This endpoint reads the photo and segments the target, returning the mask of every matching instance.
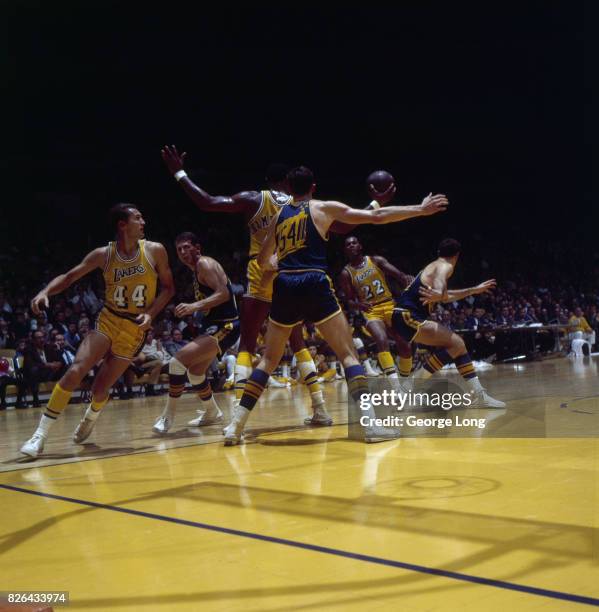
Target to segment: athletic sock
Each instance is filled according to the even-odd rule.
[[[242,351],[238,353],[237,360],[235,367],[235,392],[236,400],[239,401],[243,394],[245,384],[252,371],[252,357],[250,353],[246,351]]]
[[[256,368],[252,373],[250,377],[247,381],[240,402],[240,406],[250,411],[252,410],[266,387],[268,381],[269,375],[266,371]]]

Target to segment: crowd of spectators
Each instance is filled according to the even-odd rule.
[[[452,281],[452,286],[468,286],[490,277],[497,277],[498,287],[494,293],[467,298],[458,303],[438,305],[432,316],[452,329],[464,334],[476,358],[501,357],[518,350],[514,345],[514,334],[506,333],[516,327],[562,325],[562,336],[566,343],[573,332],[581,331],[592,345],[599,333],[599,259],[596,255],[570,250],[567,254],[550,244],[544,252],[541,241],[527,246],[532,257],[518,258],[511,254],[505,256],[492,242],[481,241],[470,246],[471,253],[458,268],[462,270]],[[45,283],[77,261],[79,254],[67,255],[60,246],[47,243],[36,254],[25,258],[15,250],[8,249],[1,255],[2,273],[0,280],[0,348],[15,349],[23,364],[17,406],[25,406],[25,390],[31,392],[34,406],[39,404],[37,388],[41,382],[58,380],[73,360],[78,347],[89,332],[102,305],[103,288],[100,273],[91,274],[62,294],[53,298],[48,311],[35,317],[29,308],[29,300]],[[179,321],[174,314],[175,303],[189,299],[190,285],[186,270],[171,258],[178,290],[176,301],[168,306],[154,322],[153,330],[144,349],[122,382],[121,394],[127,398],[133,376],[149,373],[148,394],[153,393],[153,386],[176,350],[197,335],[198,323],[191,316]],[[240,296],[244,290],[246,258],[243,244],[232,251],[223,229],[220,234],[211,237],[208,253],[221,261],[232,280],[235,293]],[[413,274],[431,258],[425,254],[418,260],[407,259],[402,253],[411,251],[411,244],[405,243],[398,254],[393,251],[389,241],[376,242],[378,249],[368,250],[368,237],[361,237],[365,251],[384,255],[408,274]],[[14,360],[0,367],[0,399],[4,407],[4,388],[15,378]],[[341,241],[331,241],[332,276],[336,277],[344,263],[341,254]],[[550,351],[555,348],[553,334],[536,335],[540,350]],[[579,265],[583,257],[587,265]]]

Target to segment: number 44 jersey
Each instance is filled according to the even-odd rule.
[[[105,307],[114,313],[127,318],[132,318],[147,311],[155,299],[157,284],[157,274],[146,253],[146,240],[139,240],[137,253],[132,259],[125,259],[118,253],[116,242],[109,242],[107,260],[103,275],[105,283]]]

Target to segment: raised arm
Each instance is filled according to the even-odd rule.
[[[369,191],[373,199],[365,208],[365,210],[372,210],[380,208],[391,201],[396,192],[396,187],[393,182],[388,189],[383,192],[378,192],[373,185],[369,185]],[[339,221],[334,221],[330,226],[329,231],[336,234],[345,235],[352,231],[356,226],[356,224],[346,223]]]
[[[406,288],[411,281],[409,277],[390,263],[387,259],[381,256],[371,256],[375,263],[379,267],[386,277],[394,279],[402,290]]]
[[[171,300],[175,293],[175,286],[172,273],[168,260],[168,254],[164,246],[160,243],[153,242],[146,245],[158,276],[160,287],[160,291],[147,312],[139,315],[136,320],[143,330],[149,329],[153,320]]]
[[[414,217],[427,216],[444,211],[448,205],[448,201],[445,195],[430,195],[423,199],[422,205],[410,206],[390,206],[367,210],[354,209],[342,203],[333,201],[319,201],[314,209],[315,215],[315,220],[323,234],[328,232],[333,222],[349,223],[354,225],[369,224],[384,224],[403,221]]]
[[[196,268],[196,274],[199,281],[214,290],[213,294],[202,300],[189,304],[182,303],[177,306],[175,310],[176,316],[180,318],[193,314],[194,312],[208,310],[217,306],[227,301],[230,297],[230,292],[227,283],[227,277],[221,265],[215,260],[209,257],[202,257],[199,261]]]
[[[199,209],[205,212],[238,213],[244,213],[247,217],[251,217],[257,212],[261,202],[261,193],[254,191],[245,191],[232,196],[212,196],[191,180],[184,171],[184,164],[186,153],[179,154],[175,145],[164,147],[161,151],[162,158],[169,171],[174,177],[188,196],[196,205]]]
[[[64,274],[57,276],[31,300],[31,309],[36,315],[40,313],[41,308],[48,308],[49,304],[49,296],[55,295],[61,293],[78,280],[96,268],[104,268],[106,261],[106,253],[107,247],[100,247],[87,254],[83,260],[77,265]]]

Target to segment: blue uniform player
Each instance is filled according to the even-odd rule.
[[[469,296],[484,293],[494,288],[496,284],[494,278],[471,288],[454,290],[447,290],[447,281],[453,274],[461,249],[460,243],[452,239],[444,239],[438,247],[438,259],[428,264],[415,278],[397,300],[392,319],[393,328],[408,342],[416,341],[429,346],[440,347],[428,359],[415,376],[420,379],[427,379],[452,360],[471,391],[473,407],[503,408],[505,403],[490,397],[481,385],[465,345],[461,337],[443,325],[429,319],[431,305],[436,302],[453,302]]]
[[[225,352],[238,340],[240,333],[239,317],[235,298],[231,289],[231,284],[221,265],[215,260],[202,254],[199,238],[191,232],[184,232],[177,237],[175,243],[179,260],[194,273],[193,282],[195,302],[189,304],[181,303],[175,309],[176,316],[182,318],[201,311],[203,315],[200,334],[176,353],[169,363],[169,394],[165,408],[153,427],[155,433],[166,434],[174,422],[177,401],[183,392],[187,378],[198,394],[202,406],[198,417],[189,422],[190,425],[201,426],[222,422],[223,415],[213,397],[210,385],[205,375],[206,370],[216,356]]]
[[[332,283],[327,274],[326,249],[329,229],[334,222],[350,224],[381,224],[402,221],[413,217],[429,215],[445,210],[449,202],[444,195],[429,195],[417,206],[389,206],[374,210],[353,209],[339,202],[314,200],[312,196],[316,187],[313,174],[307,167],[297,167],[288,174],[288,182],[294,201],[284,206],[269,227],[269,231],[258,256],[260,266],[277,265],[279,272],[273,284],[273,299],[266,337],[266,348],[263,358],[248,380],[239,406],[234,408],[232,421],[225,430],[225,445],[234,445],[241,441],[244,427],[250,413],[263,391],[270,374],[279,363],[292,328],[297,324],[306,321],[315,323],[325,340],[343,364],[350,393],[357,399],[368,390],[364,371],[356,355],[349,325],[336,298]],[[307,422],[311,424],[331,425],[332,419],[321,406]]]

